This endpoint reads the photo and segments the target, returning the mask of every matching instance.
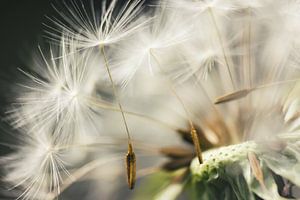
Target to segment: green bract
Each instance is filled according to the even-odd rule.
[[[299,148],[297,145],[297,138],[292,143],[290,138],[285,138],[283,142],[288,142],[279,150],[270,151],[266,145],[251,141],[233,145],[213,149],[203,152],[203,164],[199,164],[197,157],[192,161],[189,168],[190,172],[186,179],[179,183],[174,181],[178,175],[182,175],[182,169],[172,173],[162,172],[152,175],[140,189],[136,199],[147,196],[151,199],[159,200],[163,198],[169,200],[177,199],[179,196],[184,198],[202,200],[217,200],[221,199],[234,200],[254,200],[258,199],[271,200],[280,200],[295,199],[292,195],[283,191],[284,186],[280,180],[295,186],[300,186],[298,178],[300,171],[299,156],[295,148]],[[259,162],[259,166],[263,174],[263,185],[257,180],[250,165],[248,158],[250,152],[255,154]]]
[[[204,163],[200,165],[197,159],[194,159],[190,167],[193,178],[198,181],[209,181],[218,177],[219,170],[221,170],[228,165],[238,162],[244,161],[247,157],[247,153],[252,151],[253,152],[258,152],[257,148],[257,144],[254,142],[246,142],[244,143],[235,145],[231,145],[226,147],[222,147],[217,149],[210,150],[203,153],[203,159]]]

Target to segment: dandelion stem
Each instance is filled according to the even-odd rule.
[[[200,145],[200,139],[196,129],[192,121],[191,114],[191,113],[187,107],[182,99],[177,92],[171,80],[169,80],[165,71],[160,64],[159,60],[158,60],[150,48],[150,54],[153,58],[157,64],[157,65],[166,78],[167,83],[172,93],[177,99],[182,106],[186,114],[187,119],[189,123],[191,131],[191,135],[197,155],[200,164],[204,163],[203,162],[202,153]]]
[[[228,72],[230,77],[231,82],[233,89],[234,87],[235,89],[234,84],[232,73],[230,69],[228,58],[226,54],[225,49],[224,43],[219,29],[216,21],[215,16],[211,8],[208,9],[208,10],[214,25],[218,39],[221,47],[224,59],[227,69]]]

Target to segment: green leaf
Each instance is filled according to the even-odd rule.
[[[181,193],[184,187],[184,184],[177,183],[173,183],[168,186],[163,190],[156,195],[155,195],[153,199],[156,200],[175,200]]]
[[[244,176],[242,168],[239,162],[234,164],[232,164],[225,167],[225,173],[220,176],[223,178],[230,184],[233,191],[235,195],[238,200],[253,200],[254,198],[250,190],[247,182]]]
[[[161,172],[156,173],[149,176],[143,180],[140,186],[136,188],[136,190],[134,194],[133,200],[141,200],[139,199],[148,200],[153,200],[154,195],[157,194],[158,194],[168,186],[171,182],[172,178],[174,175],[171,173],[169,173],[161,171]]]

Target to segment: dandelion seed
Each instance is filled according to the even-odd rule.
[[[121,113],[128,139],[128,150],[129,154],[125,157],[128,159],[134,159],[134,161],[129,162],[128,182],[130,189],[133,189],[135,180],[135,169],[131,169],[135,166],[135,156],[133,152],[131,139],[129,130],[123,108],[116,89],[115,82],[112,76],[111,71],[105,51],[105,47],[118,42],[122,40],[143,26],[146,23],[137,21],[133,22],[135,18],[140,12],[143,2],[138,0],[133,2],[128,1],[115,18],[114,16],[115,12],[115,7],[118,1],[113,0],[106,11],[106,1],[103,2],[101,16],[99,21],[96,16],[93,6],[92,5],[91,12],[92,18],[90,19],[83,5],[79,6],[73,2],[72,8],[68,8],[69,16],[62,14],[63,18],[67,19],[68,24],[76,31],[74,32],[70,31],[69,27],[66,27],[62,22],[53,20],[54,24],[63,29],[63,34],[77,41],[79,45],[76,46],[80,49],[85,49],[93,47],[99,47],[105,62],[105,68],[112,86],[114,95],[116,99]],[[70,43],[67,40],[66,43]]]
[[[129,144],[127,156],[126,154],[126,166],[127,170],[128,184],[130,189],[133,189],[135,184],[136,174],[136,159],[134,151],[133,153],[133,149],[131,145],[132,144]]]

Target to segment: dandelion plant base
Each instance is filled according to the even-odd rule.
[[[248,141],[240,144],[232,145],[215,149],[209,150],[203,153],[203,164],[200,164],[197,158],[194,159],[191,164],[190,168],[192,176],[196,179],[200,181],[203,180],[208,180],[217,178],[218,174],[217,171],[233,163],[245,161],[246,158],[247,160],[247,154],[250,152],[256,152],[257,145],[256,143],[252,141]]]

